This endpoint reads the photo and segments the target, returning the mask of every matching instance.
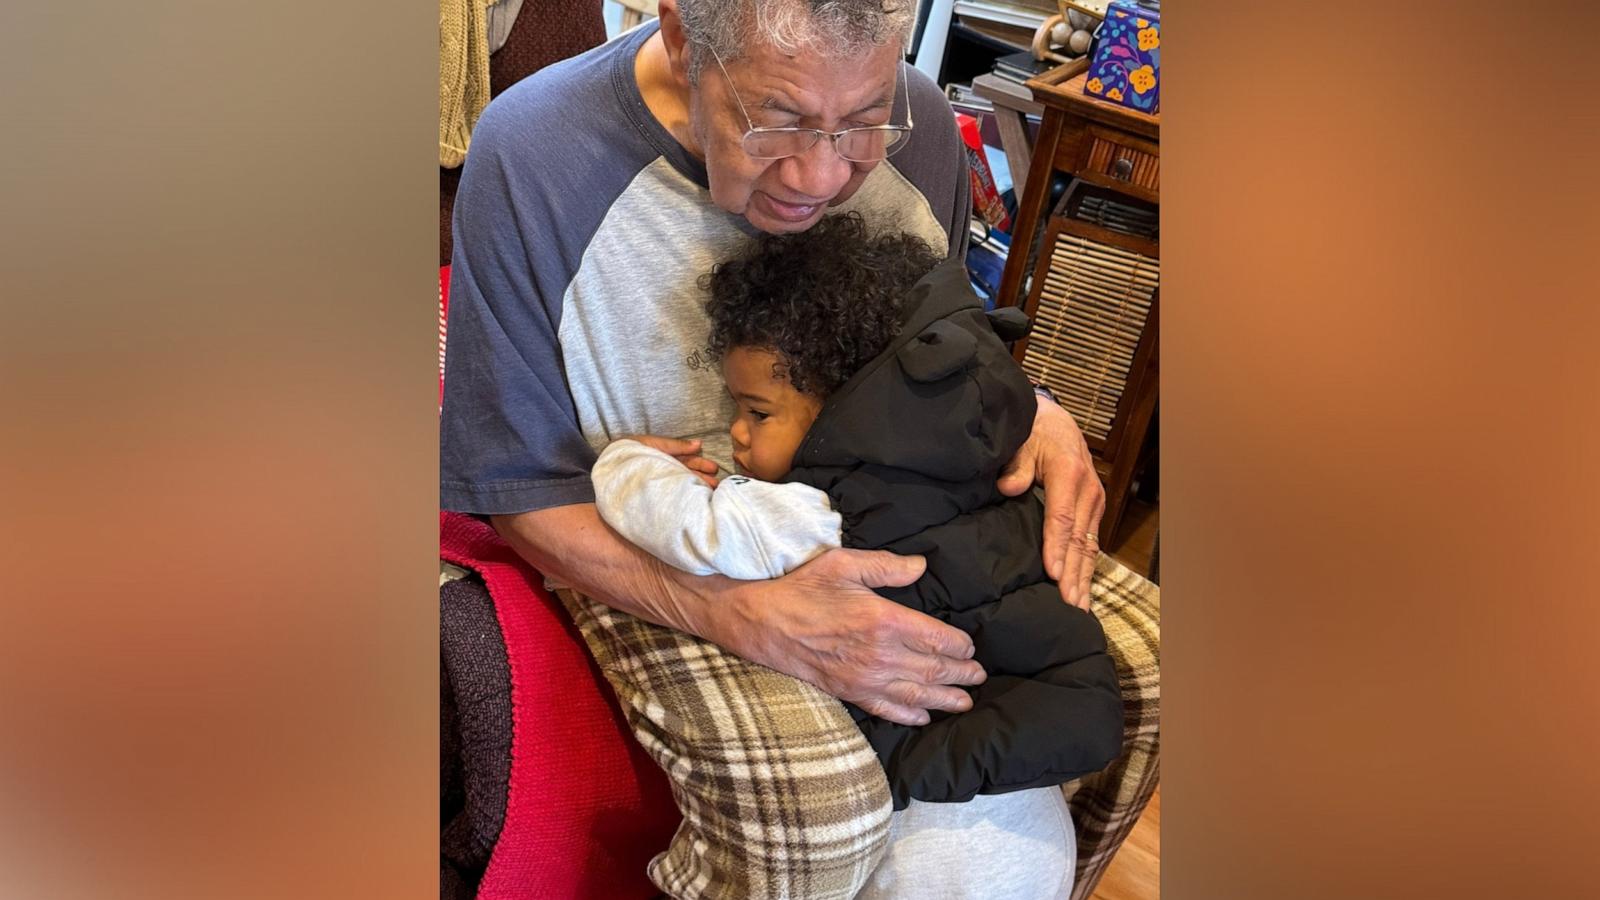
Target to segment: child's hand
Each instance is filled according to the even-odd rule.
[[[701,455],[702,443],[699,439],[685,440],[649,435],[629,435],[622,439],[631,440],[673,456],[687,468],[697,474],[708,486],[715,488],[718,483],[717,475],[718,467],[714,462]]]

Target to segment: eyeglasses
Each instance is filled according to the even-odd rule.
[[[712,53],[747,123],[748,129],[742,138],[742,147],[746,154],[756,159],[780,159],[804,154],[823,136],[830,138],[836,153],[845,160],[856,162],[877,162],[905,147],[913,125],[907,90],[907,121],[905,125],[889,125],[854,127],[835,132],[799,127],[758,127],[754,125],[719,55],[713,48]],[[896,97],[902,76],[897,70]]]

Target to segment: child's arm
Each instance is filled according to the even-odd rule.
[[[606,523],[633,544],[673,566],[696,575],[722,574],[737,579],[753,580],[779,577],[828,549],[840,547],[841,520],[822,491],[803,484],[774,484],[738,476],[725,477],[715,490],[671,455],[625,438],[609,445],[600,455],[591,473],[599,514]]]

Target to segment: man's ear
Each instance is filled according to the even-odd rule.
[[[686,37],[676,6],[676,0],[659,0],[657,13],[660,24],[660,32],[674,78],[684,90],[689,87],[689,50]]]

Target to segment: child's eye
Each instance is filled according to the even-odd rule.
[[[749,411],[751,416],[759,422],[764,421],[769,418],[769,414],[765,412],[753,409]]]

